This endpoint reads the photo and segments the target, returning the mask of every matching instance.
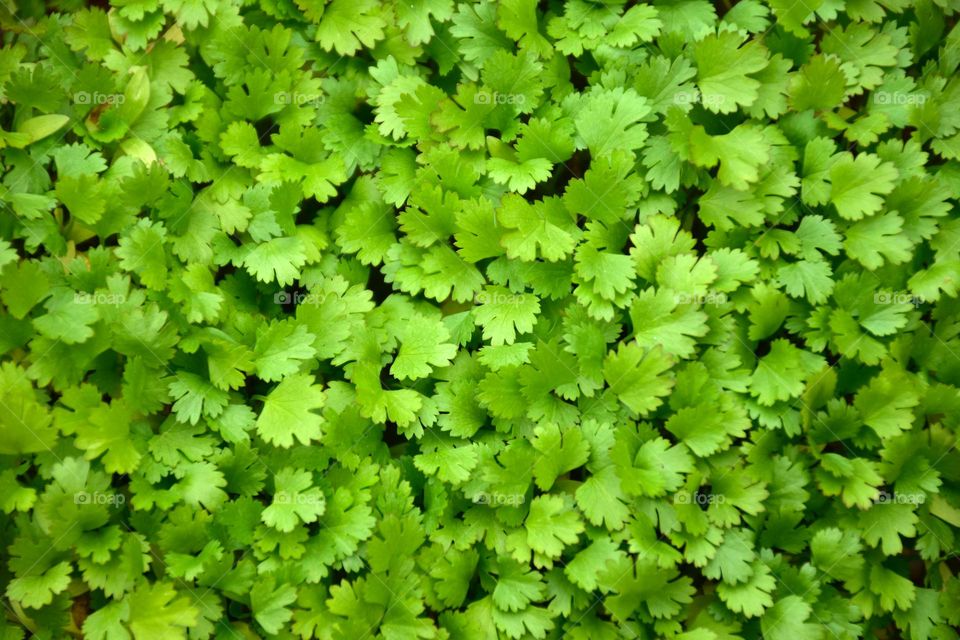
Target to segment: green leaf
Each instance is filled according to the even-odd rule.
[[[691,303],[695,296],[699,294],[694,291],[674,291],[670,289],[657,290],[650,288],[640,293],[630,307],[630,316],[637,344],[645,349],[661,348],[664,353],[683,358],[691,356],[695,351],[696,338],[703,337],[707,332],[707,315],[697,309],[697,305]]]
[[[50,604],[54,596],[64,591],[70,583],[71,565],[67,562],[61,562],[44,571],[37,570],[26,575],[16,577],[8,583],[6,591],[8,597],[26,607],[37,608]]]
[[[745,582],[738,584],[721,583],[717,588],[717,592],[720,598],[732,611],[741,613],[749,618],[760,616],[774,604],[770,594],[776,586],[776,582],[769,569],[759,558],[753,565],[751,577]]]
[[[400,380],[422,378],[429,375],[434,367],[446,367],[456,354],[456,346],[449,343],[450,337],[449,332],[442,322],[421,316],[416,316],[406,324],[400,337],[400,349],[390,369],[391,374]]]
[[[631,89],[595,90],[588,93],[574,119],[576,129],[583,146],[590,150],[591,154],[601,157],[611,154],[619,150],[632,151],[642,147],[648,136],[646,126],[642,121],[651,112],[646,100]]]
[[[589,446],[582,438],[579,430],[571,429],[562,431],[558,425],[547,425],[536,429],[532,445],[540,453],[532,471],[538,487],[542,490],[546,491],[550,489],[558,477],[585,464],[589,456]]]
[[[138,274],[142,283],[149,288],[159,290],[163,289],[166,284],[168,272],[168,261],[164,246],[166,235],[166,228],[161,224],[155,224],[146,219],[141,219],[128,235],[120,239],[116,252],[122,266],[125,270]]]
[[[250,592],[250,605],[255,620],[267,633],[272,635],[278,633],[293,615],[288,607],[297,600],[297,590],[293,585],[287,584],[276,585],[274,577],[267,577],[256,582]]]
[[[152,585],[143,585],[127,596],[124,600],[129,606],[128,626],[135,640],[159,640],[163,638],[185,638],[184,629],[190,627],[196,623],[199,613],[188,597],[180,595],[169,583],[159,582]]]
[[[534,261],[538,256],[548,261],[554,262],[570,255],[575,245],[578,231],[573,218],[559,198],[551,198],[530,204],[518,196],[511,195],[504,199],[501,208],[497,211],[496,220],[508,230],[501,237],[501,244],[505,248],[508,257],[528,262]]]
[[[832,56],[816,55],[806,62],[790,80],[790,101],[793,108],[799,111],[810,109],[822,110],[835,108],[842,103],[845,96],[847,80],[840,60]],[[805,11],[809,5],[822,2],[822,0],[802,0],[792,5],[799,11]],[[779,21],[784,22],[778,9],[782,0],[774,0],[773,7],[778,16]],[[797,30],[803,29],[797,25]]]
[[[769,353],[761,358],[751,378],[751,392],[762,405],[772,405],[777,401],[782,401],[797,397],[803,392],[807,377],[820,370],[825,362],[821,356],[799,349],[785,340],[779,339],[772,342]]]
[[[859,514],[860,524],[864,532],[863,537],[865,542],[872,547],[880,546],[885,555],[898,555],[903,549],[902,537],[911,538],[916,535],[916,524],[918,520],[914,505],[901,503],[883,503],[875,505]]]
[[[879,597],[881,608],[886,611],[893,611],[898,609],[904,611],[908,610],[916,597],[916,588],[909,579],[879,564],[874,564],[871,569],[869,577],[869,590]]]
[[[823,0],[801,0],[794,2],[787,0],[770,0],[769,4],[778,22],[783,28],[800,37],[806,37],[810,34],[803,25],[811,19],[813,15],[823,4]]]
[[[750,106],[758,97],[760,82],[749,76],[762,70],[767,64],[767,52],[759,41],[751,40],[746,42],[736,31],[725,31],[717,34],[708,36],[696,44],[693,54],[698,70],[697,81],[704,107],[716,113],[731,113],[741,106]]]
[[[626,497],[622,491],[619,478],[612,466],[608,466],[598,472],[591,475],[577,490],[575,495],[577,504],[589,522],[596,526],[603,526],[612,531],[621,529],[629,516],[629,510],[626,504]]]
[[[95,334],[91,326],[98,320],[99,315],[95,302],[96,298],[81,295],[71,290],[64,288],[55,288],[44,306],[45,313],[34,319],[33,324],[36,329],[44,335],[52,339],[61,341],[66,344],[77,344],[85,342]]]
[[[820,304],[826,301],[833,289],[832,271],[828,263],[823,260],[804,260],[783,265],[778,269],[777,284],[783,287],[790,296],[797,298],[806,298],[811,304]]]
[[[914,417],[913,410],[920,402],[912,381],[905,373],[888,368],[872,379],[869,384],[857,392],[854,405],[858,410],[864,424],[870,427],[882,438],[891,438],[912,427]]]
[[[279,447],[288,448],[294,444],[295,439],[305,445],[321,437],[324,419],[313,411],[324,407],[326,396],[320,384],[316,384],[313,375],[301,373],[283,379],[265,398],[263,407],[256,422],[257,433],[267,442]]]
[[[911,257],[911,245],[909,240],[902,235],[903,219],[898,215],[892,212],[865,219],[851,226],[847,231],[844,246],[848,256],[859,262],[869,270],[876,270],[886,262],[893,264],[901,264]]]
[[[291,284],[300,276],[300,268],[307,262],[307,254],[301,239],[297,237],[281,237],[269,240],[255,246],[243,259],[243,265],[251,275],[255,276],[260,282],[270,282],[275,281],[282,286]]]
[[[812,607],[798,595],[790,595],[779,600],[765,612],[761,619],[761,627],[765,638],[771,638],[771,640],[788,640],[792,639],[817,640],[823,637],[822,630],[822,625],[806,621],[812,617]]]
[[[26,144],[30,144],[52,135],[67,124],[70,120],[69,116],[58,114],[50,114],[33,117],[24,121],[18,126],[17,132],[26,135]]]
[[[742,530],[730,530],[724,536],[723,543],[716,549],[716,553],[703,569],[704,576],[715,580],[720,578],[725,583],[734,584],[747,581],[753,574],[752,565],[756,558],[751,537]]]
[[[316,31],[316,39],[326,51],[334,50],[341,55],[352,55],[362,47],[371,47],[384,37],[384,28],[388,25],[382,15],[377,15],[377,4],[372,0],[360,0],[360,2],[348,2],[344,0],[333,0],[324,10]]]
[[[309,472],[285,467],[274,475],[274,491],[272,503],[263,510],[261,518],[264,523],[282,532],[290,532],[301,522],[307,524],[317,521],[324,512],[326,507],[324,495],[320,489],[313,485],[313,478]]]
[[[551,558],[559,557],[565,546],[575,543],[579,534],[585,529],[578,516],[560,496],[539,496],[531,502],[530,509],[524,524],[527,534],[527,543],[534,552]]]
[[[544,587],[539,574],[518,563],[504,559],[498,562],[498,579],[492,593],[492,600],[498,609],[506,611],[519,611],[525,609],[532,601],[541,599]]]
[[[257,374],[261,379],[271,382],[280,380],[299,371],[302,361],[312,358],[316,352],[313,346],[316,337],[303,326],[290,321],[284,321],[264,325],[258,330],[256,344],[253,355],[253,359]]]
[[[848,154],[841,157],[830,169],[830,180],[831,184],[830,199],[840,216],[849,220],[859,220],[865,216],[870,216],[880,211],[883,203],[882,195],[889,194],[893,189],[898,172],[892,164],[881,161],[877,156],[870,154],[860,154],[855,157]]]
[[[82,627],[84,635],[94,640],[108,640],[112,638],[119,640],[131,640],[131,635],[123,623],[129,618],[129,601],[112,602],[91,613],[84,621]]]
[[[623,552],[619,550],[619,545],[607,537],[602,537],[595,540],[587,547],[578,553],[575,558],[566,565],[564,572],[571,581],[581,588],[589,592],[597,589],[599,577],[604,573],[607,563],[619,561],[623,556]]]
[[[51,288],[50,282],[40,265],[34,262],[26,261],[4,270],[1,279],[0,298],[10,314],[15,318],[22,319],[41,301],[49,295]]]
[[[477,446],[471,445],[455,446],[454,442],[444,440],[435,447],[431,446],[430,449],[434,449],[418,455],[414,458],[414,463],[418,469],[429,475],[436,475],[441,481],[455,485],[461,484],[469,479],[478,462]]]
[[[634,341],[621,346],[618,350],[609,352],[604,360],[603,373],[612,393],[632,411],[641,415],[646,415],[661,405],[663,397],[669,393],[675,383],[672,375],[663,375],[672,368],[673,362],[661,347],[656,347],[646,350]]]
[[[514,293],[504,287],[486,287],[483,293],[479,294],[477,298],[480,305],[472,311],[477,322],[483,329],[483,337],[495,346],[514,343],[518,335],[529,332],[533,329],[540,306],[537,296],[527,293]]]

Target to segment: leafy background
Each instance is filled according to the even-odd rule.
[[[957,638],[960,607],[956,538],[960,515],[958,286],[960,282],[960,79],[956,0],[607,1],[135,0],[2,3],[0,63],[0,355],[0,578],[5,606],[0,638],[388,638],[733,639]]]

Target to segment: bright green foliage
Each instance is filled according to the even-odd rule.
[[[957,640],[960,627],[960,301],[960,4],[951,0],[106,0],[0,2],[0,599],[0,638],[49,640],[625,640]]]
[[[312,485],[312,479],[309,473],[286,468],[277,472],[274,480],[275,488],[273,503],[264,510],[261,515],[263,522],[283,532],[291,532],[300,520],[305,523],[315,522],[324,511],[324,495],[320,489]]]
[[[323,418],[312,411],[323,407],[326,396],[319,385],[313,383],[309,374],[299,374],[284,379],[264,400],[263,407],[256,423],[257,432],[266,441],[281,447],[290,447],[294,442],[294,437],[303,445],[320,438]]]

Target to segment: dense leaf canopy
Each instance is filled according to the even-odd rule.
[[[955,448],[960,414],[960,3],[956,0],[544,0],[6,0],[0,3],[0,599],[0,638],[119,640],[235,639],[538,640],[852,640],[857,638],[957,640],[960,621],[960,455]]]

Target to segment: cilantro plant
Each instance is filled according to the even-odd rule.
[[[956,449],[960,410],[960,5],[954,0],[601,0],[109,0],[0,1],[0,586],[2,639],[175,640],[282,638],[421,640],[750,640],[957,639],[960,622],[960,456]]]

